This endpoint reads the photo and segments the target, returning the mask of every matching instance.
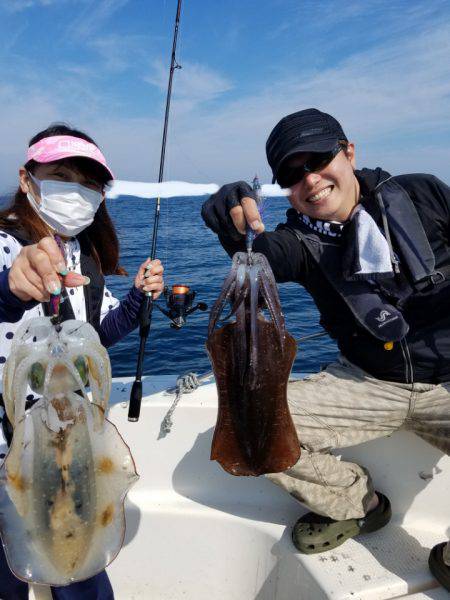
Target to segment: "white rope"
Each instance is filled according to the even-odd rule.
[[[176,381],[176,386],[174,390],[167,390],[168,394],[172,391],[176,391],[175,399],[161,422],[160,430],[157,440],[162,439],[170,432],[173,424],[172,416],[181,398],[184,393],[191,393],[198,388],[202,380],[210,376],[210,373],[199,378],[195,372],[188,372],[187,374],[179,376]]]

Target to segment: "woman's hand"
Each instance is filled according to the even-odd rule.
[[[144,292],[153,292],[153,299],[157,299],[161,294],[164,288],[163,272],[164,270],[163,265],[159,259],[152,260],[148,259],[143,263],[142,263],[135,278],[135,287]]]
[[[19,254],[13,262],[9,272],[9,285],[12,293],[24,302],[34,300],[45,302],[50,299],[50,294],[59,294],[61,290],[61,281],[67,287],[74,287],[89,284],[89,278],[72,272],[68,273],[62,254],[55,240],[51,237],[45,237],[36,244],[23,247]]]

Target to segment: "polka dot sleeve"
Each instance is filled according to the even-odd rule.
[[[23,319],[27,319],[42,316],[41,304],[31,301],[25,304],[18,299],[7,289],[2,288],[0,295],[0,389],[1,383],[3,368],[10,351],[11,345],[16,331]],[[22,246],[17,240],[8,234],[0,230],[0,274],[11,267],[14,260],[20,252]],[[10,304],[15,298],[15,305]]]
[[[14,238],[8,234],[0,230],[0,270],[4,271],[9,268],[10,268],[14,260],[20,252],[22,248],[21,244]]]
[[[101,323],[105,317],[110,311],[119,306],[120,303],[118,299],[114,297],[107,287],[105,285],[103,296],[101,309],[100,322]]]

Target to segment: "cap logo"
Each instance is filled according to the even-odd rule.
[[[67,135],[61,135],[59,136],[50,136],[40,140],[28,148],[27,155],[27,161],[34,160],[39,163],[46,163],[77,156],[89,158],[101,164],[110,173],[112,180],[114,177],[106,162],[106,160],[102,153],[96,145],[81,138]]]
[[[310,129],[302,132],[297,136],[300,138],[301,138],[309,136],[320,133],[323,133],[324,129],[322,127],[318,127],[316,128]]]

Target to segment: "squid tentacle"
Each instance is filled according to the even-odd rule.
[[[239,267],[237,274],[237,280],[236,285],[237,293],[237,297],[233,306],[233,309],[236,315],[236,330],[234,339],[236,347],[235,351],[239,380],[241,385],[244,383],[247,366],[247,335],[246,331],[247,327],[246,320],[246,299],[248,295],[249,287],[248,269],[246,263],[242,263]]]
[[[284,318],[279,297],[278,289],[273,273],[267,260],[264,256],[264,260],[262,262],[262,271],[264,275],[265,280],[267,283],[270,290],[270,295],[274,302],[274,306],[276,313],[280,316],[283,323],[283,329],[285,328],[284,323]]]
[[[33,363],[37,362],[39,358],[44,358],[44,353],[41,352],[37,354],[33,353],[22,360],[16,367],[14,371],[14,379],[10,390],[8,393],[8,401],[4,403],[7,408],[7,415],[14,429],[25,414],[26,398],[26,391],[28,383],[28,373]]]
[[[258,356],[259,347],[258,346],[258,334],[257,330],[259,289],[259,276],[260,268],[258,264],[255,264],[250,267],[249,273],[250,287],[250,348],[249,383],[250,389],[255,389],[257,382]]]
[[[236,283],[237,282],[233,281],[228,288],[224,293],[213,306],[210,317],[208,328],[208,335],[211,335],[213,332],[217,323],[223,319],[220,318],[229,297],[233,295],[235,291]]]
[[[260,350],[258,342],[258,324],[260,308],[258,301],[262,298],[269,312],[275,328],[281,351],[284,351],[285,333],[285,322],[279,299],[277,286],[269,264],[265,256],[259,253],[253,253],[251,264],[246,253],[239,252],[234,255],[231,269],[223,284],[221,292],[211,311],[207,335],[211,336],[218,321],[224,321],[235,315],[236,317],[234,341],[235,351],[235,358],[240,382],[243,383],[246,376],[248,376],[250,389],[254,389],[257,384],[258,354]],[[220,318],[226,302],[234,295],[230,311],[225,317]]]
[[[238,308],[245,300],[247,296],[248,292],[248,285],[246,285],[247,275],[247,269],[246,264],[242,263],[238,266],[236,274],[235,286],[234,290],[234,300],[230,312],[226,316],[221,319],[221,321],[226,321],[235,314]]]
[[[246,322],[246,310],[245,305],[243,302],[238,308],[236,312],[236,334],[234,338],[236,347],[235,352],[235,357],[237,364],[240,385],[244,384],[247,367],[247,345]]]
[[[235,281],[238,267],[239,265],[235,254],[230,272],[224,282],[219,296],[213,306],[211,310],[208,328],[208,336],[211,336],[222,312],[225,304],[230,295],[234,290],[236,283]]]
[[[282,314],[277,290],[272,287],[270,281],[267,277],[267,272],[263,269],[261,272],[261,285],[263,298],[265,302],[275,326],[276,331],[281,350],[284,351],[285,333],[285,321],[283,313]]]
[[[84,340],[81,352],[72,352],[70,356],[72,359],[77,357],[80,353],[85,358],[91,360],[94,368],[98,375],[89,368],[89,385],[91,389],[92,397],[92,402],[100,407],[104,413],[106,410],[109,399],[111,387],[111,370],[109,358],[106,350],[96,344],[91,340]]]

